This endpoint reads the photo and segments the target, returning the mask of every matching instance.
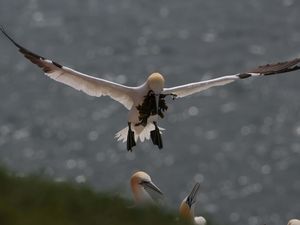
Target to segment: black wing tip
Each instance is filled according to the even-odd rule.
[[[4,25],[0,25],[0,30],[13,44],[20,49],[23,47],[21,46],[8,34],[3,26]]]
[[[28,55],[35,58],[45,60],[45,58],[37,54],[32,52],[29,50],[25,48],[19,44],[7,33],[2,25],[0,25],[0,31],[14,44],[25,57],[29,56]],[[59,65],[57,62],[57,66]]]
[[[269,64],[262,65],[246,73],[256,73],[267,76],[267,75],[271,75],[290,72],[300,69],[300,65],[298,65],[300,62],[300,58],[295,58],[287,61]]]
[[[245,79],[252,76],[251,74],[247,73],[240,73],[242,74],[238,74],[238,77],[241,79]]]
[[[43,57],[35,53],[34,53],[20,45],[5,31],[4,27],[0,24],[0,30],[14,45],[18,48],[19,52],[23,54],[25,57],[35,64],[38,64],[36,60],[45,60],[47,59]],[[56,62],[52,61],[51,62],[51,63],[59,68],[62,68],[63,66]],[[45,72],[47,72],[46,70]]]

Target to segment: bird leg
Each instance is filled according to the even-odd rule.
[[[135,138],[134,137],[134,133],[131,129],[131,124],[129,121],[128,125],[128,129],[127,142],[127,149],[128,151],[132,151],[132,147],[136,146]]]
[[[162,149],[163,148],[163,144],[161,135],[158,127],[156,122],[153,122],[155,127],[155,129],[150,132],[151,139],[154,145],[157,145],[159,149]]]

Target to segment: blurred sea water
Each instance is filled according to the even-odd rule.
[[[165,149],[160,151],[153,146],[150,141],[138,144],[133,153],[127,153],[125,144],[114,141],[114,134],[127,125],[127,111],[123,106],[107,98],[93,98],[47,78],[37,67],[25,60],[5,38],[0,38],[1,53],[0,60],[0,162],[21,175],[34,172],[44,174],[58,181],[67,180],[89,184],[97,190],[110,191],[131,198],[128,179],[135,170],[146,170],[164,192],[169,205],[175,210],[196,181],[202,182],[197,214],[208,213],[220,224],[279,225],[286,224],[288,219],[300,216],[300,118],[299,114],[300,74],[295,72],[280,76],[245,80],[221,87],[217,87],[188,98],[168,101],[169,109],[164,120],[159,124],[166,129],[163,135]],[[30,50],[82,72],[132,86],[142,83],[151,72],[158,71],[166,77],[166,87],[244,71],[265,63],[300,57],[300,2],[293,0],[206,1],[200,0],[182,1],[178,0],[148,1],[125,0],[121,1],[102,0],[72,1],[6,1],[0,0],[0,22],[15,39]]]

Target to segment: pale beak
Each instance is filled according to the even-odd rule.
[[[192,205],[196,202],[197,197],[200,187],[200,183],[196,183],[191,192],[188,196],[186,200],[186,202],[191,209]]]
[[[146,191],[154,191],[154,192],[159,194],[162,195],[163,195],[162,191],[151,181],[144,181],[140,183],[144,188]]]

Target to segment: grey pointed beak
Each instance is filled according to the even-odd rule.
[[[140,184],[146,189],[144,190],[147,190],[149,189],[161,195],[163,195],[162,191],[151,181],[145,181]]]
[[[189,195],[188,196],[186,200],[186,202],[190,208],[191,208],[194,203],[196,203],[198,192],[199,194],[200,187],[200,183],[196,183],[193,188],[193,189]]]

